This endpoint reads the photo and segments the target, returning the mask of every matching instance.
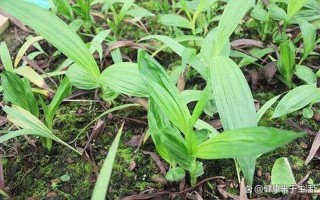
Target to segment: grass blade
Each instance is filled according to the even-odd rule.
[[[121,127],[118,132],[118,133],[111,146],[107,156],[102,167],[96,183],[91,200],[105,200],[105,196],[106,196],[109,183],[112,171],[112,169],[115,158],[123,128],[123,123]]]
[[[1,61],[6,71],[13,72],[13,67],[12,60],[10,54],[10,53],[7,46],[5,42],[1,42],[0,47],[0,55]]]

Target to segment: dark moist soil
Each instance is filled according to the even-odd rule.
[[[177,194],[183,188],[188,188],[188,179],[185,186],[181,183],[168,183],[165,179],[154,159],[143,151],[154,152],[154,147],[149,138],[143,145],[139,147],[139,141],[147,129],[146,112],[139,107],[116,112],[101,119],[107,122],[104,130],[91,142],[83,157],[81,157],[62,145],[55,143],[51,152],[45,151],[39,142],[39,138],[29,137],[29,143],[23,136],[12,140],[1,145],[2,163],[4,170],[5,187],[12,198],[18,200],[48,199],[52,200],[67,199],[85,200],[90,199],[98,173],[107,154],[111,144],[122,122],[126,122],[114,166],[108,192],[107,199],[120,199],[132,195],[160,194],[155,199],[185,199],[186,193]],[[309,180],[312,179],[314,183],[320,183],[320,160],[313,159],[306,167],[303,162],[307,157],[315,135],[305,134],[307,135],[277,150],[261,156],[257,162],[253,187],[257,185],[269,185],[271,170],[274,162],[281,157],[287,157],[292,167],[296,180],[300,180],[310,172]],[[98,103],[86,102],[64,102],[60,108],[55,119],[55,134],[64,141],[69,142],[73,141],[79,131],[105,110]],[[199,178],[199,181],[216,176],[223,176],[204,183],[193,189],[187,190],[188,192],[197,191],[205,199],[212,199],[223,198],[222,194],[217,189],[216,185],[227,185],[223,190],[239,196],[239,187],[234,160],[221,160],[203,161],[205,174]],[[315,134],[320,128],[319,120],[314,119],[305,120],[300,112],[271,121],[272,110],[269,110],[261,121],[259,125],[302,131],[308,130]],[[11,27],[0,39],[6,41],[14,56],[27,34],[19,29]],[[286,90],[285,86],[279,88],[274,85],[260,85],[254,91],[254,97],[262,105],[274,96]],[[80,150],[84,148],[92,131],[92,127],[81,135],[80,139],[73,143]],[[258,195],[253,193],[252,198],[260,197],[275,198],[286,196],[282,194],[263,193]],[[176,60],[174,55],[169,54],[170,59],[161,60],[161,56],[168,58],[168,54],[159,54],[159,61],[168,67],[172,62],[163,63],[169,60]],[[199,87],[203,87],[203,79],[193,78],[190,82],[199,84]],[[293,199],[312,199],[311,195],[303,195],[291,197]],[[81,99],[93,99],[94,90]],[[52,47],[45,44],[47,49],[52,52]],[[4,127],[0,127],[4,130],[8,128],[8,124]],[[161,194],[169,192],[170,196]],[[315,105],[318,110],[320,105]],[[34,146],[30,143],[34,142]]]

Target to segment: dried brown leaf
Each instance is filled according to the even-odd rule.
[[[148,155],[152,156],[151,157],[156,163],[160,170],[163,175],[166,175],[166,168],[167,168],[157,155],[155,153],[147,151],[141,151],[145,154]]]
[[[264,66],[263,65],[262,72],[264,77],[267,81],[269,84],[273,84],[272,79],[274,78],[275,74],[277,71],[277,66],[276,62],[271,62],[269,63]]]
[[[245,48],[254,46],[255,47],[264,48],[264,43],[260,41],[251,39],[239,39],[235,40],[231,42],[231,46],[234,48]]]
[[[126,145],[131,147],[135,147],[139,146],[141,138],[141,135],[137,135],[133,136],[130,140],[125,143]]]
[[[308,156],[305,162],[305,165],[307,165],[313,158],[318,150],[320,146],[320,130],[319,130],[314,140]]]

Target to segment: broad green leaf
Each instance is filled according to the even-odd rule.
[[[314,113],[312,109],[310,108],[304,108],[303,111],[303,117],[307,119],[311,119],[314,115]]]
[[[259,122],[262,117],[271,106],[279,99],[281,95],[277,95],[279,96],[276,96],[267,101],[258,111],[257,114],[257,119]]]
[[[194,158],[189,155],[188,153],[188,149],[186,145],[185,141],[177,129],[173,128],[166,128],[162,130],[161,137],[162,142],[166,148],[171,158],[176,162],[184,169],[190,171],[192,170],[194,161]]]
[[[292,90],[282,98],[277,106],[273,115],[272,118],[276,118],[286,114],[291,113],[300,109],[313,102],[317,102],[320,101],[320,89],[315,87],[316,86],[308,85],[304,85],[297,87]]]
[[[132,5],[134,4],[134,0],[126,0],[121,2],[123,2],[123,4],[119,13],[117,16],[117,20],[118,22],[116,23],[120,23],[123,19]]]
[[[49,125],[49,128],[52,128],[53,123],[52,125],[54,115],[59,106],[62,102],[66,96],[70,94],[72,87],[67,77],[65,77],[60,84],[56,92],[54,97],[48,107],[47,115],[46,116],[46,122],[48,127]]]
[[[265,22],[266,22],[270,19],[269,18],[268,14],[266,10],[259,6],[255,6],[253,10],[252,10],[250,14],[252,18],[253,18],[260,21]]]
[[[303,52],[303,56],[302,60],[303,60],[312,52],[316,45],[316,28],[310,23],[302,19],[297,18],[299,19],[296,20],[299,25],[303,39],[303,45],[304,43]],[[301,61],[300,62],[301,64]]]
[[[103,51],[102,44],[106,37],[110,34],[111,30],[105,30],[101,31],[92,39],[90,48],[89,50],[92,55],[95,51],[97,51],[99,55],[100,61],[101,62],[103,58]]]
[[[231,130],[239,128],[257,126],[257,118],[254,106],[254,101],[250,89],[246,80],[243,74],[237,65],[230,58],[226,57],[213,57],[209,62],[210,80],[212,87],[214,96],[219,114],[222,123],[225,130]]]
[[[149,129],[148,132],[151,136],[154,143],[157,151],[161,156],[164,160],[172,165],[174,164],[174,160],[170,157],[170,155],[168,151],[162,142],[161,138],[162,130],[165,128],[171,127],[172,129],[172,125],[168,118],[164,115],[163,114],[159,108],[152,99],[151,97],[148,103],[148,125]]]
[[[302,65],[297,65],[296,68],[295,75],[299,77],[298,78],[302,80],[308,84],[310,85],[314,85],[314,87],[317,83],[317,78],[316,76],[310,68]]]
[[[274,185],[281,185],[286,186],[284,185],[291,186],[296,184],[296,183],[291,167],[289,162],[287,158],[280,158],[278,159],[277,159],[272,168],[271,175],[271,184]]]
[[[273,128],[261,127],[250,127],[248,128],[244,128],[228,131],[227,131],[200,144],[197,152],[194,156],[198,158],[205,159],[213,159],[234,158],[251,156],[251,157],[271,151],[279,147],[289,143],[291,141],[303,135],[302,133],[297,133],[290,131]]]
[[[81,68],[75,63],[74,62],[69,68],[66,74],[68,77],[73,86],[74,86],[78,88],[87,90],[94,89],[99,87],[98,78],[91,76],[85,69]]]
[[[0,47],[0,55],[1,61],[6,71],[13,72],[13,67],[12,60],[10,54],[10,53],[7,46],[5,42],[1,42]]]
[[[123,128],[123,123],[121,127],[122,128],[120,128],[116,137],[112,143],[112,144],[109,150],[108,155],[104,162],[94,188],[93,194],[91,199],[94,200],[105,200],[111,175],[114,161],[115,159]]]
[[[284,20],[288,17],[286,12],[281,8],[274,4],[271,4],[267,6],[269,17],[275,20]]]
[[[127,15],[129,15],[137,19],[139,19],[145,17],[151,17],[155,15],[153,14],[149,11],[146,9],[141,7],[137,7],[137,8],[132,9],[127,12]]]
[[[4,99],[6,102],[10,102],[14,105],[20,106],[21,107],[27,110],[37,117],[38,117],[39,113],[38,106],[35,98],[32,92],[31,87],[28,81],[24,79],[24,80],[20,79],[20,77],[15,74],[11,72],[3,72],[1,76],[1,82],[3,87],[4,95]]]
[[[295,68],[295,47],[293,42],[290,39],[285,41],[280,44],[280,56],[278,64],[278,68],[280,73],[290,85]]]
[[[214,56],[215,51],[213,47],[216,42],[215,43],[217,36],[217,29],[215,28],[216,29],[212,29],[207,35],[202,43],[201,52],[202,56],[204,57],[206,61],[210,60],[212,56]],[[231,48],[230,43],[228,40],[220,53],[221,56],[230,56]]]
[[[180,93],[176,87],[166,73],[166,72],[159,63],[154,60],[153,58],[143,51],[140,51],[138,57],[139,72],[148,89],[150,95],[159,107],[175,126],[179,128],[184,134],[186,134],[190,117],[191,117],[187,106],[183,101]]]
[[[253,98],[250,89],[246,80],[239,67],[230,58],[226,57],[213,57],[206,62],[209,64],[210,79],[217,108],[224,130],[233,130],[238,128],[249,127],[257,126],[257,118],[255,110]],[[240,166],[246,166],[246,168],[242,169],[248,184],[251,185],[252,183],[253,172],[255,167],[255,160],[246,158],[243,156],[239,155],[240,157],[236,159]]]
[[[215,41],[213,48],[214,54],[216,56],[220,55],[221,51],[223,50],[231,35],[236,28],[240,23],[242,19],[245,15],[251,6],[253,6],[254,1],[250,0],[241,0],[243,1],[235,0],[229,0],[227,5],[225,8],[220,20]]]
[[[203,92],[193,111],[190,122],[191,125],[193,126],[195,122],[199,119],[200,116],[203,112],[207,104],[210,99],[210,97],[212,93],[211,85],[209,84],[208,84],[203,91]]]
[[[289,16],[290,17],[291,17],[297,13],[308,1],[309,0],[288,0],[288,3],[287,12]]]
[[[190,21],[189,21],[185,18],[179,15],[175,14],[164,14],[159,16],[159,22],[164,25],[167,26],[172,26],[185,28],[190,29],[192,29],[192,25]]]
[[[64,54],[70,58],[80,67],[88,73],[88,75],[94,79],[98,78],[100,74],[99,69],[94,59],[90,53],[87,47],[78,35],[69,28],[69,26],[56,16],[48,11],[39,7],[23,1],[21,0],[12,1],[8,0],[2,0],[0,3],[0,8],[4,10],[8,13],[32,28],[44,38],[48,41],[60,51]],[[26,12],[26,10],[32,10],[32,12]]]
[[[185,174],[185,170],[180,167],[177,167],[169,169],[168,173],[167,171],[165,178],[167,178],[165,179],[171,182],[179,181],[183,179],[184,178],[186,173]]]
[[[194,134],[192,130],[192,125],[190,125],[190,121],[191,117],[188,108],[184,103],[182,97],[180,93],[167,74],[160,64],[149,55],[143,51],[140,51],[138,57],[139,72],[146,85],[151,96],[157,105],[160,109],[169,119],[185,136],[188,148],[190,152],[196,151],[196,139]]]
[[[220,134],[214,127],[204,121],[200,119],[198,119],[194,125],[194,127],[198,130],[202,130],[204,129],[210,131],[210,133],[208,137],[211,138],[219,134]]]
[[[116,64],[110,66],[103,71],[99,79],[99,83],[103,86],[101,87],[107,87],[118,93],[123,93],[132,96],[145,97],[149,96],[147,88],[140,75],[138,69],[138,65],[135,63],[124,62],[120,63],[116,63]]]

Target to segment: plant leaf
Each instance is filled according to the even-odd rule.
[[[112,143],[112,144],[108,153],[108,155],[104,162],[94,188],[93,194],[91,200],[105,200],[110,179],[112,171],[113,165],[115,159],[123,128],[123,123],[121,127],[122,128],[120,128],[116,137]]]
[[[183,57],[183,53],[187,50],[185,50],[186,48],[177,41],[167,36],[157,35],[151,35],[143,38],[140,40],[155,39],[156,39],[162,42],[171,49],[177,54],[181,57]],[[199,58],[192,54],[189,59],[188,62],[194,69],[198,71],[201,76],[205,79],[207,79],[207,68]]]
[[[213,159],[234,158],[252,156],[254,156],[271,151],[290,142],[291,141],[303,135],[302,133],[296,133],[292,131],[282,130],[281,129],[262,127],[254,127],[244,128],[228,131],[218,135],[200,144],[197,153],[193,156],[203,159]]]
[[[320,89],[315,87],[316,86],[308,85],[304,85],[297,87],[292,90],[281,99],[274,112],[272,118],[276,118],[281,116],[298,110],[304,107],[310,103],[320,101]]]
[[[307,83],[309,85],[311,85],[316,86],[317,82],[317,78],[316,76],[310,68],[302,65],[297,65],[296,68],[295,75],[300,79]]]
[[[14,124],[19,127],[27,130],[31,130],[30,132],[26,131],[15,133],[13,134],[14,136],[18,134],[20,135],[24,132],[24,135],[31,134],[40,135],[38,136],[49,138],[63,145],[80,154],[80,152],[63,141],[59,138],[54,135],[39,119],[26,110],[18,106],[14,105],[11,107],[6,106],[2,109],[7,113],[7,116],[8,120],[12,122]],[[11,135],[10,137],[4,137],[4,139],[10,139]]]
[[[54,97],[48,107],[48,109],[46,117],[46,122],[49,127],[50,128],[51,128],[53,120],[54,115],[59,106],[62,102],[66,96],[70,94],[72,87],[72,86],[67,77],[65,77],[60,84],[56,92]]]
[[[123,93],[132,96],[142,97],[146,97],[149,96],[147,88],[140,75],[138,69],[138,65],[135,63],[124,62],[120,63],[117,63],[113,65],[110,66],[103,71],[99,79],[100,84],[104,87],[107,87],[118,93]]]
[[[192,29],[192,25],[190,21],[183,17],[179,15],[175,14],[164,14],[159,16],[159,22],[164,25],[167,26],[172,26],[185,28],[190,29]]]
[[[257,126],[257,118],[254,106],[254,101],[247,82],[243,74],[237,65],[230,58],[226,57],[213,57],[209,62],[209,67],[211,82],[212,87],[217,107],[221,121],[225,130],[231,130],[239,128]]]
[[[100,76],[99,69],[94,59],[90,53],[87,47],[76,33],[71,30],[69,26],[56,16],[48,11],[32,4],[20,0],[14,1],[6,0],[2,0],[0,3],[0,9],[4,10],[11,15],[15,17],[32,28],[60,51],[64,54],[70,58],[89,74],[87,75],[96,79]],[[32,10],[32,12],[26,12],[26,10]]]
[[[1,78],[1,82],[3,87],[4,95],[4,100],[13,104],[21,107],[30,112],[35,116],[38,117],[39,114],[38,105],[31,89],[31,87],[28,81],[20,79],[20,77],[13,73],[8,71],[2,73]]]
[[[68,77],[73,86],[77,87],[78,88],[87,90],[94,89],[99,87],[98,78],[96,78],[90,75],[85,69],[81,68],[75,63],[69,67],[69,68],[66,74]]]
[[[287,12],[289,16],[290,17],[291,17],[297,13],[308,1],[309,0],[289,0],[288,3]]]
[[[245,15],[251,6],[253,6],[254,1],[250,0],[241,0],[243,1],[235,0],[229,0],[227,6],[226,6],[222,15],[219,23],[216,37],[215,42],[213,46],[213,55],[218,56],[225,47],[226,44],[229,40],[229,38],[233,32],[240,23],[242,19]]]
[[[279,99],[281,95],[277,95],[279,96],[276,96],[267,101],[258,111],[257,114],[257,119],[259,122],[262,117],[271,106]]]
[[[13,67],[12,60],[10,54],[10,53],[7,46],[5,42],[1,42],[0,47],[0,55],[1,61],[6,71],[13,72]]]
[[[290,185],[295,185],[296,183],[291,167],[289,162],[287,158],[281,158],[277,159],[273,166],[271,173],[271,184],[274,185],[287,185],[292,186]]]
[[[159,107],[175,126],[179,128],[186,135],[189,120],[191,116],[188,109],[186,105],[183,101],[180,93],[166,73],[162,66],[146,53],[140,50],[138,58],[139,71],[142,78],[149,91],[150,95]]]
[[[138,57],[139,72],[147,87],[151,96],[160,109],[169,119],[185,136],[186,141],[189,152],[194,152],[196,149],[197,140],[194,133],[190,124],[191,115],[190,114],[188,108],[184,102],[180,93],[162,67],[159,63],[146,53],[144,51],[140,51]]]
[[[192,165],[194,162],[194,158],[189,155],[188,153],[188,149],[186,145],[185,141],[177,129],[173,128],[166,128],[162,130],[161,134],[161,138],[162,142],[166,148],[171,158],[176,162],[184,169],[190,171],[191,171],[193,166]]]

